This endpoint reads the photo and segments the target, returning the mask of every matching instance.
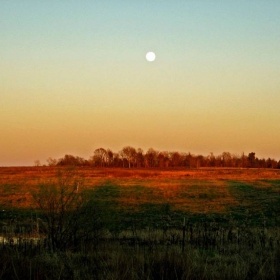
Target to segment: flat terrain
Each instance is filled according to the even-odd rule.
[[[187,214],[231,214],[237,216],[247,214],[255,217],[276,215],[280,214],[280,170],[264,169],[223,169],[219,168],[205,169],[168,169],[164,170],[154,169],[135,169],[79,168],[74,171],[77,177],[83,180],[84,187],[92,192],[97,202],[113,212],[124,215],[131,214],[154,216],[169,212],[176,213],[180,216]],[[28,209],[33,206],[32,192],[36,191],[40,182],[56,179],[58,168],[54,167],[1,167],[0,172],[0,207],[6,211],[10,209]]]
[[[57,167],[26,167],[0,168],[0,236],[4,237],[0,243],[0,270],[5,279],[18,279],[18,274],[23,279],[60,279],[60,274],[69,279],[148,279],[174,279],[280,279],[279,263],[280,259],[280,170],[262,169],[168,169],[164,170],[154,169],[106,169],[79,168],[70,171],[66,168],[59,169],[64,175],[69,174],[80,181],[81,185],[92,200],[92,211],[86,218],[94,224],[89,240],[87,236],[68,244],[68,251],[53,255],[43,241],[35,246],[30,240],[38,235],[44,238],[46,234],[46,227],[40,211],[36,211],[31,194],[39,189],[40,184],[51,181],[55,183],[59,179]],[[79,226],[79,232],[88,234],[90,228],[83,221]],[[24,243],[20,244],[21,237],[26,237]],[[11,237],[19,244],[16,248]],[[82,276],[74,278],[77,273]],[[5,244],[4,239],[10,244]]]

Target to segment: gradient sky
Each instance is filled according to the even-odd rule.
[[[238,154],[256,152],[256,156],[280,159],[280,1],[220,1],[216,0],[204,1],[163,0],[143,1],[105,0],[101,1],[8,1],[0,0],[0,166],[15,165],[32,165],[37,158],[44,164],[48,157],[59,158],[67,154],[89,158],[96,148],[103,147],[118,151],[126,145],[147,149],[151,147],[160,150],[188,152],[207,155],[212,151],[216,155],[226,151]],[[154,51],[157,55],[155,62],[147,62],[145,56],[148,51]]]

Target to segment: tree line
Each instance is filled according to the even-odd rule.
[[[125,146],[118,152],[114,152],[109,149],[99,148],[94,151],[92,156],[88,159],[67,154],[62,158],[58,159],[48,158],[47,162],[49,166],[82,166],[128,168],[189,168],[212,167],[224,167],[247,168],[280,168],[280,161],[270,158],[260,158],[256,157],[255,153],[251,152],[247,155],[243,153],[239,155],[228,152],[224,152],[219,155],[215,155],[211,152],[208,156],[196,155],[190,153],[180,152],[158,151],[152,148],[148,149],[145,153],[141,148],[136,149],[131,146]],[[39,161],[35,161],[35,165],[40,165]]]

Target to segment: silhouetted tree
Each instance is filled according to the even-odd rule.
[[[171,154],[170,152],[171,163],[173,167],[179,167],[180,165],[181,155],[177,152],[172,152]]]
[[[65,155],[65,156],[57,161],[57,165],[60,166],[77,166],[82,165],[82,158],[76,157],[75,157],[72,155]]]
[[[119,153],[113,153],[113,166],[116,167],[121,167],[122,165],[122,159],[121,161]]]
[[[277,168],[277,161],[273,159],[269,158],[266,160],[266,167],[269,168]]]
[[[149,149],[146,153],[144,157],[145,168],[146,167],[155,167],[157,163],[157,158],[158,152],[153,149],[154,148],[149,148]]]
[[[255,153],[253,152],[252,152],[248,154],[248,160],[249,166],[247,166],[252,168],[255,167],[256,161]]]
[[[163,153],[161,151],[158,155],[157,160],[158,162],[158,166],[161,168],[167,167],[165,165],[165,157]]]
[[[109,149],[107,149],[107,157],[106,162],[107,160],[107,166],[112,166],[113,162],[114,156],[113,152]]]
[[[97,166],[104,167],[107,161],[107,151],[103,148],[99,148],[94,151],[94,157],[93,155],[92,160],[95,166]]]
[[[203,166],[204,157],[202,155],[198,155],[197,157],[196,155],[196,168],[198,168],[202,166]]]
[[[231,167],[232,165],[232,157],[230,153],[228,152],[223,152],[221,157],[222,159],[222,163],[224,167]]]
[[[40,160],[35,160],[34,163],[35,166],[37,167],[41,166]]]
[[[143,150],[140,148],[137,149],[136,159],[137,163],[137,167],[139,168],[144,166],[144,159]]]
[[[210,152],[210,155],[208,157],[209,162],[209,166],[214,167],[216,164],[215,160],[215,156],[214,156],[213,152]]]
[[[164,151],[157,151],[152,148],[148,149],[145,155],[141,148],[136,149],[130,146],[125,146],[122,150],[117,153],[113,153],[110,149],[99,148],[94,151],[94,155],[88,160],[70,155],[66,155],[62,158],[58,160],[49,158],[47,160],[49,166],[85,166],[108,167],[129,167],[127,168],[135,167],[139,168],[143,167],[150,168],[157,167],[161,168],[176,167],[196,168],[203,167],[219,167],[266,168],[278,168],[278,162],[274,159],[269,158],[267,159],[260,159],[256,157],[254,152],[249,153],[247,157],[244,152],[239,156],[226,151],[216,157],[212,152],[208,156],[198,155],[193,155],[190,153],[184,153],[176,151],[172,152]],[[39,164],[37,160],[34,165]]]
[[[56,166],[57,162],[57,160],[50,157],[47,159],[48,166]]]
[[[82,180],[78,178],[73,170],[69,169],[58,173],[56,180],[44,181],[39,184],[39,190],[32,194],[40,216],[42,216],[41,225],[47,236],[47,242],[51,251],[64,250],[69,246],[74,246],[75,242],[96,231],[96,229],[100,227],[98,214],[95,210],[89,196],[84,192]]]
[[[122,155],[123,159],[126,159],[128,163],[128,167],[130,168],[132,164],[136,162],[136,158],[137,154],[135,148],[134,148],[130,146],[127,146],[123,148],[121,152],[122,152]]]

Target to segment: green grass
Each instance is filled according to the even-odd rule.
[[[99,186],[95,187],[95,188],[92,192],[93,196],[95,196],[97,200],[98,199],[106,200],[108,201],[119,197],[120,195],[121,190],[120,186],[114,185],[113,185],[109,182]]]
[[[93,187],[89,186],[88,193],[93,199],[108,222],[114,227],[119,227],[123,228],[130,222],[124,222],[125,225],[118,225],[122,219],[127,220],[139,219],[140,220],[150,219],[159,220],[164,216],[168,216],[172,219],[182,220],[184,216],[193,222],[208,219],[223,220],[225,216],[229,220],[233,220],[238,224],[246,223],[252,226],[257,226],[261,225],[265,222],[267,226],[276,226],[280,224],[280,184],[280,180],[270,180],[266,179],[250,181],[224,180],[181,179],[169,179],[157,180],[144,178],[144,180],[140,179],[106,179],[99,185]],[[22,217],[22,219],[32,216],[32,209],[18,209],[15,206],[10,208],[3,204],[3,210],[0,214],[0,220],[4,221],[13,217]],[[1,190],[3,196],[15,193],[21,189],[21,184],[7,184],[1,183]],[[227,203],[229,196],[235,203]]]
[[[153,180],[144,179],[146,181],[136,180],[108,180],[88,191],[94,199],[95,203],[99,205],[100,209],[104,208],[108,222],[112,225],[119,223],[121,219],[127,220],[143,220],[152,218],[159,221],[166,215],[173,219],[181,220],[185,217],[194,222],[197,221],[213,219],[219,221],[231,220],[239,224],[245,223],[251,226],[260,226],[265,222],[267,226],[275,226],[279,224],[280,208],[280,180],[235,181],[231,180],[210,181],[206,180],[167,180],[159,181],[157,185]],[[188,211],[188,207],[194,209],[199,206],[202,207],[208,203],[212,203],[218,210],[209,212],[205,211]],[[230,196],[235,204],[227,203],[227,198]],[[223,202],[224,208],[220,211],[218,206]],[[182,208],[178,202],[186,201]]]
[[[229,211],[234,218],[240,221],[245,221],[253,225],[261,225],[264,221],[268,225],[273,226],[278,224],[278,217],[280,213],[280,206],[279,181],[275,182],[274,180],[265,180],[266,185],[262,185],[263,181],[249,182],[251,183],[246,182],[232,181],[228,182],[231,194],[233,195],[238,202],[238,206],[229,207]]]

